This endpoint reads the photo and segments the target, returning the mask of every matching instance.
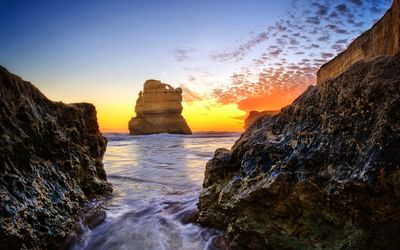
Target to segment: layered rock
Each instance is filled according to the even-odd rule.
[[[259,119],[266,116],[272,116],[277,114],[281,111],[264,111],[260,112],[256,111],[250,111],[246,119],[245,120],[244,125],[244,129],[246,130],[255,122]]]
[[[225,230],[225,236],[233,249],[398,249],[400,242],[400,141],[400,55],[393,57],[383,57],[357,63],[338,77],[321,83],[315,87],[310,87],[292,104],[273,117],[267,116],[260,119],[244,133],[231,150],[219,149],[215,152],[214,158],[207,163],[203,190],[199,202],[199,222]]]
[[[183,109],[181,102],[182,102],[182,88],[174,88],[157,80],[147,80],[144,85],[143,93],[141,90],[137,99],[135,109],[136,117],[133,117],[129,122],[128,126],[131,135],[141,135],[162,133],[177,134],[191,134],[191,131],[185,120],[181,114]]]
[[[72,231],[81,207],[88,199],[112,192],[112,186],[106,181],[106,174],[101,161],[106,148],[107,141],[99,131],[97,122],[95,106],[87,103],[67,104],[50,101],[33,85],[10,73],[0,66],[0,215],[0,249],[54,249]]]
[[[321,67],[317,74],[317,82],[320,83],[324,81],[335,77],[342,73],[359,60],[370,59],[378,56],[393,55],[400,52],[400,0],[393,0],[393,4],[389,11],[385,14],[383,18],[379,21],[369,30],[364,33],[352,42],[345,51],[344,51],[332,60]]]

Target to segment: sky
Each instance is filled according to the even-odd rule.
[[[33,83],[50,99],[66,103],[89,102],[96,106],[100,128],[104,132],[126,132],[129,119],[135,115],[133,107],[146,79],[155,79],[183,89],[183,114],[193,131],[242,131],[243,121],[249,111],[279,110],[288,105],[308,87],[316,82],[316,73],[319,67],[347,47],[349,43],[379,20],[391,5],[391,0],[281,0],[277,1],[257,0],[204,0],[200,1],[170,0],[151,0],[141,1],[115,0],[77,1],[71,0],[36,1],[0,0],[0,63],[10,71]]]

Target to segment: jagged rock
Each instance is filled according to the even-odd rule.
[[[256,111],[250,111],[249,114],[245,120],[244,125],[244,129],[246,130],[256,121],[262,117],[267,116],[272,116],[279,113],[281,111],[264,111],[260,112]]]
[[[54,249],[72,230],[82,205],[90,198],[110,193],[112,189],[111,185],[106,181],[106,174],[101,161],[106,148],[107,141],[100,133],[98,127],[95,108],[92,104],[83,103],[67,105],[59,102],[53,102],[48,99],[33,85],[10,73],[0,65],[0,209],[0,249]]]
[[[400,120],[400,55],[393,57],[383,57],[357,63],[338,77],[308,88],[295,102],[274,116],[261,118],[240,137],[231,150],[223,149],[217,150],[213,159],[207,163],[203,190],[199,202],[199,222],[225,230],[225,236],[233,249],[398,249],[400,245]]]
[[[192,132],[181,114],[183,109],[181,102],[182,102],[182,88],[174,88],[157,80],[147,80],[144,85],[144,90],[139,93],[135,108],[136,117],[133,117],[129,122],[128,126],[131,135],[141,135],[162,133],[179,134],[191,134]]]

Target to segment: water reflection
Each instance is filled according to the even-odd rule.
[[[196,213],[196,205],[203,178],[206,161],[211,158],[216,148],[223,147],[230,148],[239,135],[237,134],[196,134],[192,136],[166,135],[138,136],[133,137],[120,134],[108,134],[109,143],[104,161],[109,180],[114,185],[114,193],[106,205],[106,212],[107,216],[104,222],[92,230],[87,229],[72,249],[218,249],[216,242],[220,232],[191,223]]]

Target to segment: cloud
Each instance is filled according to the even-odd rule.
[[[324,59],[329,59],[334,57],[334,54],[333,53],[329,53],[323,52],[322,54],[321,52],[321,57]]]
[[[187,61],[192,59],[192,53],[196,51],[194,48],[190,47],[185,47],[183,48],[178,48],[171,51],[171,53],[174,58],[177,62],[182,62]]]
[[[330,0],[320,1],[314,0],[306,1],[292,0],[285,18],[278,20],[275,24],[265,27],[261,30],[251,32],[249,38],[239,43],[231,50],[216,50],[211,53],[211,57],[214,62],[236,63],[247,57],[253,56],[249,61],[233,72],[230,79],[212,90],[212,95],[220,104],[237,104],[240,109],[248,111],[252,110],[277,109],[283,105],[287,105],[310,84],[314,84],[316,80],[316,73],[320,66],[345,49],[349,42],[372,25],[372,20],[380,17],[390,4],[389,0],[364,1],[360,0]],[[257,45],[257,53],[252,53]]]
[[[267,40],[268,36],[266,32],[262,32],[260,33],[259,33],[255,36],[251,38],[245,43],[241,45],[237,48],[231,51],[227,51],[220,53],[213,52],[210,56],[214,61],[222,62],[227,61],[233,60],[238,61],[242,59],[249,53],[250,53],[253,48],[259,44]]]
[[[337,5],[335,8],[340,14],[344,15],[349,13],[350,11],[346,4],[339,4],[341,5]]]
[[[190,89],[190,88],[183,84],[182,85],[181,83],[180,88],[182,88],[182,92],[183,100],[188,103],[194,102],[197,101],[201,101],[207,98],[205,98],[205,97],[195,91]]]
[[[350,0],[350,2],[358,6],[359,7],[363,5],[362,1],[360,0]]]

